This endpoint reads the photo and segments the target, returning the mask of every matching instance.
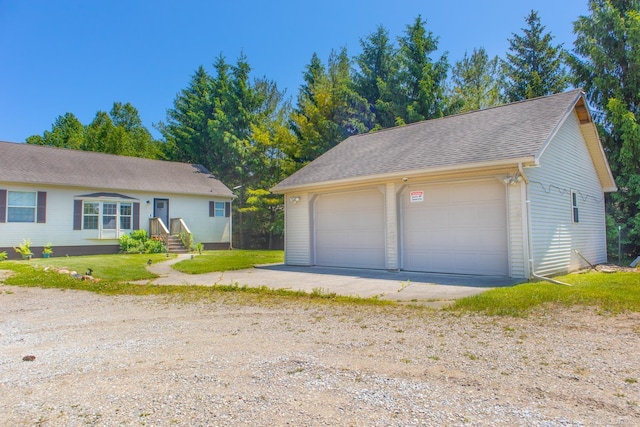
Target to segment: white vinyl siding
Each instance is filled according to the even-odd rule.
[[[285,194],[285,246],[285,263],[289,265],[297,265],[306,266],[311,265],[311,222],[310,207],[311,201],[309,195],[305,194],[295,193],[293,194]]]
[[[593,264],[606,262],[606,242],[604,200],[603,191],[587,148],[579,128],[577,117],[573,113],[561,127],[540,158],[540,166],[525,170],[530,181],[529,188],[531,219],[531,232],[534,272],[540,275],[548,275],[579,269],[587,264],[575,253],[576,249]],[[572,192],[576,193],[579,210],[579,222],[573,222]]]
[[[508,222],[509,236],[509,251],[510,277],[528,277],[528,269],[527,265],[528,261],[526,233],[526,216],[522,216],[526,213],[526,197],[525,184],[521,183],[517,185],[507,185]]]
[[[109,239],[100,239],[97,230],[74,230],[74,201],[79,196],[100,191],[100,189],[72,189],[40,186],[36,188],[24,185],[1,185],[9,191],[24,191],[28,192],[47,191],[47,220],[46,225],[35,223],[0,223],[0,236],[2,236],[2,246],[10,247],[19,245],[25,238],[31,239],[32,246],[43,246],[50,241],[55,246],[66,246],[111,245],[118,244],[117,238]],[[171,194],[155,194],[139,192],[121,192],[126,196],[131,197],[140,202],[140,229],[149,230],[149,219],[153,214],[153,204],[144,202],[155,197],[170,199],[171,203],[171,217],[183,219],[193,234],[194,241],[206,243],[229,243],[231,234],[231,223],[229,217],[208,217],[208,206],[211,196],[190,196]],[[128,210],[123,207],[126,202],[121,202],[120,211],[121,229],[127,226]]]
[[[384,194],[377,189],[319,195],[314,204],[315,265],[323,266],[368,268],[385,269],[385,217]]]

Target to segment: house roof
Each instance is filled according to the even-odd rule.
[[[116,190],[142,191],[149,192],[233,197],[232,191],[200,165],[147,159],[107,154],[18,143],[0,142],[0,182],[21,183]]]
[[[367,180],[382,176],[398,176],[418,172],[441,171],[511,163],[536,164],[545,148],[563,122],[576,110],[583,134],[587,131],[592,138],[595,132],[595,140],[589,139],[591,156],[603,157],[595,162],[603,188],[615,189],[615,184],[581,90],[577,89],[568,92],[528,100],[487,109],[420,122],[408,125],[350,137],[281,182],[273,188],[273,192],[285,192],[295,189],[324,184]]]

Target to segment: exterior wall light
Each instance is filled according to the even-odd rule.
[[[295,204],[299,202],[300,201],[300,197],[296,196],[294,196],[290,198],[290,201]]]

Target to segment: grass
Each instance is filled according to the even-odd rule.
[[[166,254],[117,254],[115,255],[101,255],[69,257],[58,257],[46,259],[42,258],[33,259],[30,261],[24,261],[26,264],[38,267],[43,267],[50,266],[58,268],[66,268],[70,270],[74,270],[83,275],[89,268],[93,270],[93,275],[101,279],[115,281],[131,281],[156,278],[156,275],[146,270],[148,260],[152,260],[152,262],[158,262],[167,260]]]
[[[316,287],[311,293],[297,291],[235,285],[197,286],[165,286],[132,284],[128,282],[155,278],[154,274],[147,271],[147,261],[158,262],[166,260],[165,254],[137,255],[109,255],[36,259],[29,261],[2,261],[0,268],[12,270],[16,273],[3,281],[10,285],[83,290],[110,295],[159,295],[176,296],[186,301],[211,299],[222,294],[233,295],[247,301],[286,297],[290,299],[362,304],[369,305],[395,305],[395,303],[377,298],[343,297]],[[529,283],[507,288],[498,288],[470,297],[460,299],[444,309],[454,313],[475,312],[493,316],[526,317],[531,313],[553,307],[594,307],[599,311],[609,313],[640,312],[640,274],[636,272],[601,273],[592,272],[565,276],[557,278],[574,286],[566,286],[544,282]],[[191,259],[175,264],[179,270],[193,274],[247,268],[253,265],[282,262],[283,251],[256,251],[234,250],[230,251],[208,251]],[[64,267],[83,273],[90,267],[95,277],[101,278],[99,282],[83,281],[62,274],[42,271],[45,266]]]
[[[238,300],[244,303],[272,301],[277,302],[285,298],[292,301],[307,301],[380,306],[391,306],[395,303],[375,298],[363,298],[337,295],[318,288],[309,293],[293,290],[242,286],[238,284],[206,286],[162,285],[144,285],[128,283],[132,281],[154,278],[156,276],[146,270],[147,261],[158,262],[166,260],[166,254],[145,255],[111,255],[51,258],[26,261],[2,261],[0,268],[15,272],[12,276],[3,280],[7,285],[89,291],[105,295],[133,295],[137,296],[156,295],[169,297],[183,302],[212,301],[227,297],[226,300]],[[230,262],[231,266],[263,264],[268,260],[273,262],[282,261],[282,251],[237,251],[220,251],[221,254],[236,253],[242,262]],[[73,270],[83,273],[90,267],[99,281],[79,280],[68,275],[44,270],[48,266]],[[206,253],[186,262],[188,264],[201,258],[216,259],[210,254]],[[233,261],[227,254],[219,257]],[[204,271],[221,271],[204,269]]]
[[[284,252],[281,250],[233,250],[229,251],[206,251],[201,254],[190,259],[184,260],[174,264],[173,268],[184,273],[191,274],[200,274],[218,271],[223,271],[236,270],[250,268],[260,264],[265,264],[280,263],[284,262]]]
[[[489,315],[524,317],[536,310],[555,305],[567,307],[575,306],[594,307],[601,311],[615,314],[627,311],[640,312],[640,274],[633,272],[605,273],[592,272],[581,274],[570,274],[556,279],[574,285],[566,286],[544,282],[529,283],[507,288],[498,288],[470,297],[458,300],[446,310],[462,312],[479,312]]]

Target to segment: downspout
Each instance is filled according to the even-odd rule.
[[[528,246],[530,275],[536,278],[557,284],[568,286],[573,286],[573,285],[540,275],[536,274],[534,269],[533,250],[532,233],[531,210],[531,206],[529,190],[529,181],[523,170],[522,163],[518,163],[518,168],[520,176],[522,176],[525,187],[527,224],[528,231],[527,236],[527,242]]]

